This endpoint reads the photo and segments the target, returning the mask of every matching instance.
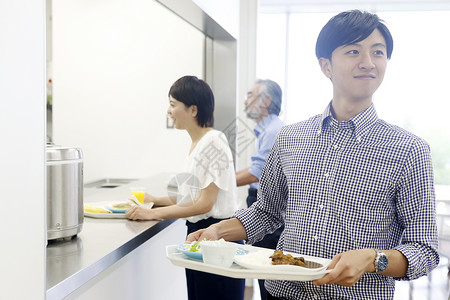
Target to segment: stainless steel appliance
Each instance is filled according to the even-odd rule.
[[[84,219],[83,212],[83,159],[81,149],[64,147],[48,144],[46,149],[47,165],[47,239],[52,240],[56,239],[76,236],[82,229]]]

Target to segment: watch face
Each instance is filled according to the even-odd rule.
[[[386,255],[384,254],[383,254],[379,256],[378,263],[378,269],[379,271],[383,271],[387,268],[388,264],[388,259]]]

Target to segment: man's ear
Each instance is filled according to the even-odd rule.
[[[318,59],[320,60],[318,61],[322,71],[325,75],[327,77],[331,79],[332,69],[332,68],[330,60],[322,57]]]
[[[266,97],[263,99],[264,107],[267,108],[270,106],[270,105],[272,101],[272,98],[270,97]]]

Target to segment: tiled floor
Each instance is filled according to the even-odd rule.
[[[446,257],[441,257],[441,261],[439,266],[431,272],[429,276],[420,278],[416,280],[408,282],[406,281],[400,281],[396,283],[396,292],[393,300],[450,300],[450,278],[448,266],[449,261]],[[245,293],[245,300],[260,300],[259,289],[257,288],[247,287]],[[257,281],[253,281],[253,286],[257,287]]]

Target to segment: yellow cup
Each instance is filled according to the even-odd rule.
[[[139,202],[144,203],[145,189],[146,188],[137,187],[139,188],[130,188],[131,192],[131,195],[133,195],[137,198]]]

